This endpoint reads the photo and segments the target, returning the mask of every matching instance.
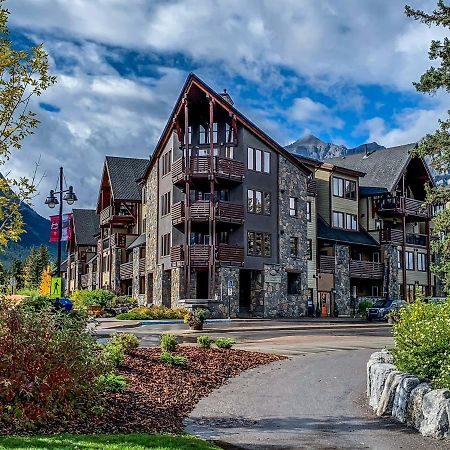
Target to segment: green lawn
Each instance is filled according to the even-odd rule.
[[[48,436],[14,437],[0,437],[0,450],[16,449],[25,450],[81,450],[85,449],[104,450],[143,450],[147,449],[160,450],[217,450],[218,447],[206,442],[187,435],[176,435],[132,434],[102,435],[68,435]]]

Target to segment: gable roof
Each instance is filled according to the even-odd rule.
[[[189,91],[193,84],[211,96],[217,104],[230,113],[235,115],[237,120],[242,124],[248,128],[270,147],[279,154],[283,156],[306,174],[309,175],[312,171],[293,155],[274,140],[252,122],[243,114],[240,112],[230,103],[193,73],[191,72],[188,76],[175,104],[173,109],[153,153],[150,160],[150,164],[145,172],[144,177],[148,174],[158,158],[172,132],[174,124],[174,120],[180,109],[184,95]]]
[[[108,173],[113,197],[117,201],[121,200],[126,201],[141,201],[141,188],[138,182],[144,175],[150,163],[149,159],[107,156],[106,155],[105,166]]]
[[[73,226],[75,241],[77,245],[93,246],[97,246],[97,240],[95,235],[99,233],[99,216],[95,210],[89,209],[72,209],[73,217]]]
[[[374,151],[367,156],[363,153],[359,153],[345,156],[332,158],[325,160],[326,162],[351,169],[367,173],[360,181],[360,186],[364,188],[376,188],[385,189],[391,193],[396,186],[401,176],[411,159],[410,152],[417,147],[417,143],[412,143],[395,147],[380,149]]]
[[[379,246],[376,240],[362,228],[358,231],[351,231],[343,229],[333,228],[320,216],[318,216],[317,233],[317,238],[320,239],[329,241],[338,242],[356,245],[369,246]]]

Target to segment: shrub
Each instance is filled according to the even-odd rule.
[[[116,318],[120,320],[150,320],[179,319],[183,319],[188,310],[182,309],[175,309],[169,308],[162,306],[152,306],[150,307],[136,307],[125,313],[118,314]]]
[[[204,309],[200,308],[193,309],[195,310],[190,311],[186,314],[183,321],[189,325],[189,327],[196,329],[200,329],[199,330],[203,328],[203,324],[206,318],[206,312]]]
[[[126,385],[126,380],[124,376],[119,375],[112,373],[103,374],[98,377],[97,381],[99,388],[102,392],[112,392],[116,393],[125,391]]]
[[[358,313],[360,317],[365,317],[366,315],[367,309],[373,306],[373,302],[372,302],[368,300],[364,300],[358,303]]]
[[[42,295],[38,293],[37,295],[31,295],[24,298],[20,304],[21,307],[28,307],[32,308],[36,310],[39,310],[46,307],[52,306],[52,301],[48,296]]]
[[[127,306],[131,307],[132,306],[136,306],[138,302],[137,299],[130,296],[122,295],[124,296],[117,296],[113,298],[108,306],[113,307],[123,306]]]
[[[72,319],[71,315],[56,313],[47,307],[37,311],[28,308],[16,308],[3,311],[0,317],[0,422],[7,423],[15,430],[32,428],[56,417],[68,419],[77,415],[86,413],[101,401],[101,393],[96,382],[97,378],[108,370],[102,359],[96,356],[96,341],[86,329],[86,321]]]
[[[205,348],[210,348],[213,342],[213,341],[210,337],[206,335],[202,335],[197,337],[197,343],[200,347]]]
[[[177,340],[175,336],[170,334],[163,334],[160,339],[160,346],[162,350],[170,352],[175,351],[177,346]]]
[[[103,308],[110,307],[112,303],[115,296],[112,292],[106,290],[100,289],[91,291],[87,290],[75,290],[71,297],[75,307],[81,309],[85,309],[90,306],[99,305]]]
[[[166,364],[169,364],[174,366],[178,366],[185,365],[187,361],[187,358],[181,355],[173,355],[172,353],[165,351],[160,356],[160,361]]]
[[[230,338],[219,338],[217,339],[216,339],[215,343],[218,348],[226,349],[230,349],[236,342],[234,339]]]
[[[114,333],[108,342],[112,345],[118,346],[122,348],[125,354],[131,350],[139,347],[139,340],[134,334],[128,333]]]
[[[420,300],[399,310],[399,319],[393,326],[395,345],[393,352],[396,365],[402,371],[413,373],[422,379],[426,379],[441,387],[450,387],[450,384],[442,385],[449,382],[450,350],[450,300],[442,304],[425,303]]]
[[[101,355],[103,360],[108,366],[111,369],[122,364],[123,364],[125,356],[125,351],[121,345],[117,345],[113,343],[108,342],[104,347]]]

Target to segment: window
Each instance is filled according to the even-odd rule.
[[[189,126],[188,129],[188,142],[190,146],[192,143],[192,126]]]
[[[422,253],[418,253],[417,256],[417,270],[425,272],[427,270],[426,267],[426,254]]]
[[[164,216],[170,213],[171,211],[171,192],[169,191],[161,196],[161,215]]]
[[[265,173],[270,173],[270,152],[263,152],[262,150],[256,149],[250,147],[248,148],[247,169]]]
[[[250,189],[248,190],[247,205],[247,210],[252,213],[259,214],[263,214],[270,215],[271,202],[270,199],[270,193]]]
[[[207,128],[206,128],[202,125],[200,125],[199,128],[199,143],[200,145],[209,143],[209,139],[208,132]]]
[[[306,218],[308,222],[311,222],[312,219],[311,214],[311,202],[309,201],[307,202],[306,203]]]
[[[371,292],[372,297],[378,297],[379,295],[379,286],[372,286],[372,294]]]
[[[289,241],[290,247],[290,256],[296,258],[294,257],[298,257],[298,237],[290,237],[290,243]]]
[[[307,241],[307,258],[308,260],[312,260],[312,241],[313,240],[309,239]]]
[[[161,236],[161,256],[167,256],[170,254],[171,240],[171,233],[164,234],[166,235]]]
[[[289,215],[293,217],[297,217],[298,215],[298,199],[294,197],[290,197],[289,200]]]
[[[379,263],[380,261],[380,253],[378,252],[374,252],[372,255],[372,261],[375,262]]]
[[[349,199],[356,200],[356,182],[351,180],[345,180],[345,198]]]
[[[225,158],[233,159],[234,157],[234,147],[230,146],[226,146],[225,148],[224,155]]]
[[[247,234],[247,252],[249,256],[258,256],[271,257],[271,234],[267,233],[249,231]]]
[[[229,232],[227,231],[219,231],[221,232],[217,233],[217,237],[218,243],[223,244],[229,244]]]
[[[301,279],[300,274],[296,273],[288,273],[287,287],[288,289],[288,295],[296,295],[300,293],[301,291]]]
[[[165,153],[162,157],[162,176],[164,176],[171,172],[172,152],[170,149],[169,151]]]
[[[414,253],[409,251],[406,251],[405,256],[405,266],[406,270],[414,270]]]
[[[227,123],[226,124],[226,130],[225,128],[226,136],[226,142],[229,143],[234,142],[234,138],[233,129],[231,125]]]
[[[334,196],[343,197],[344,195],[344,180],[341,178],[337,177],[333,177],[333,194]]]
[[[357,222],[357,216],[352,214],[346,214],[346,229],[351,230],[356,230],[358,229]]]
[[[382,228],[382,220],[378,219],[375,219],[375,230],[381,230]]]
[[[340,212],[333,211],[333,227],[340,228],[344,228],[344,213]]]
[[[413,284],[408,284],[407,286],[406,299],[409,303],[414,302],[415,296],[415,285]]]
[[[213,124],[213,143],[218,143],[218,124],[219,123],[215,122]]]
[[[398,263],[397,265],[398,269],[401,269],[402,267],[402,257],[403,255],[401,249],[397,247],[396,251],[397,255],[397,259]]]

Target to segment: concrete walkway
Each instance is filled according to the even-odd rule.
[[[424,438],[416,432],[386,419],[376,418],[366,406],[365,389],[365,366],[372,350],[332,351],[322,353],[310,353],[248,371],[213,393],[208,397],[201,400],[186,422],[186,431],[204,438],[230,444],[230,448],[242,448],[259,450],[268,449],[373,449],[381,450],[402,449],[435,449],[450,448],[443,442]]]

